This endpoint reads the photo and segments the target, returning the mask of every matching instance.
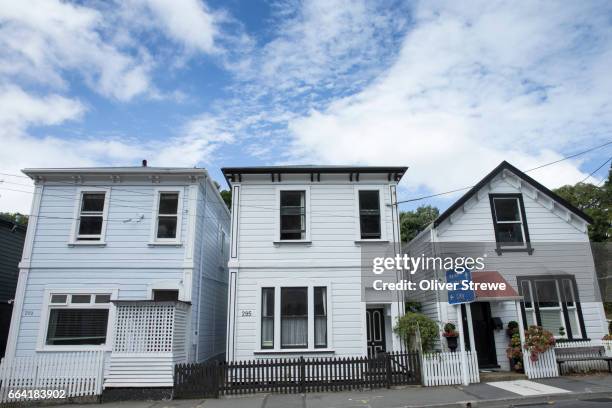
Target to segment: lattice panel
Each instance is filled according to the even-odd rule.
[[[171,352],[173,345],[173,338],[175,322],[175,305],[163,303],[161,304],[145,303],[147,304],[120,304],[117,306],[115,339],[113,351],[116,352],[133,353],[156,352]]]

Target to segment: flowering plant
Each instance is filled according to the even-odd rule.
[[[603,336],[602,340],[605,340],[612,341],[612,334],[608,334],[604,336]]]
[[[523,348],[529,353],[530,360],[534,362],[538,360],[540,354],[545,352],[555,345],[555,340],[554,336],[550,331],[546,330],[541,327],[531,325],[525,334],[525,343]]]
[[[452,323],[449,322],[444,325],[442,336],[447,337],[458,337],[458,333],[456,330],[456,326]]]

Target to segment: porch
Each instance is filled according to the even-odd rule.
[[[189,304],[181,301],[116,301],[115,334],[112,351],[109,357],[105,376],[104,387],[173,387],[174,365],[187,362],[187,337]]]

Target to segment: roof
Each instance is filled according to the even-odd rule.
[[[537,181],[506,161],[503,161],[494,169],[489,173],[465,194],[460,198],[437,218],[433,224],[436,227],[449,217],[483,187],[493,179],[498,174],[504,170],[510,171],[530,184],[553,200],[562,205],[570,211],[590,224],[593,222],[592,218],[582,211]]]
[[[396,181],[399,181],[409,167],[405,166],[357,166],[335,165],[287,165],[283,166],[263,166],[241,167],[226,167],[221,169],[229,186],[234,176],[239,176],[245,174],[339,174],[345,173],[352,174],[388,174],[390,179],[392,175]]]
[[[502,290],[488,290],[480,288],[476,288],[475,293],[477,301],[482,301],[495,300],[499,301],[504,300],[518,300],[522,298],[516,291],[503,277],[499,272],[495,271],[471,271],[472,282],[476,283],[505,284],[506,289]]]
[[[45,174],[63,175],[72,174],[81,174],[85,173],[96,174],[205,174],[207,169],[199,168],[161,167],[136,166],[132,167],[92,167],[70,168],[27,168],[22,170],[22,172],[30,177]]]

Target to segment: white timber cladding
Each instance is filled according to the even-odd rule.
[[[162,170],[136,169],[117,169],[117,175],[110,177],[111,169],[72,170],[66,175],[43,170],[25,171],[37,180],[33,204],[32,219],[29,226],[21,269],[9,340],[9,356],[25,357],[52,350],[112,349],[117,328],[115,301],[151,300],[154,289],[178,289],[179,299],[192,304],[174,324],[171,344],[176,345],[170,352],[170,359],[160,357],[157,362],[171,368],[174,360],[201,361],[224,354],[227,299],[227,265],[229,245],[218,237],[222,233],[229,237],[230,221],[229,212],[216,187],[203,169]],[[113,302],[104,305],[92,304],[86,307],[106,307],[110,309],[106,343],[101,346],[50,346],[45,344],[49,312],[49,296],[54,293],[111,293]],[[82,245],[75,240],[82,192],[105,191],[104,225],[101,240]],[[177,232],[175,240],[164,242],[155,239],[155,227],[160,192],[179,192]],[[121,364],[129,368],[131,359],[125,360]]]
[[[230,274],[231,278],[228,325],[228,357],[232,360],[244,360],[256,358],[293,357],[306,354],[310,356],[353,356],[366,354],[365,304],[361,297],[361,245],[386,245],[385,241],[392,241],[394,232],[399,232],[391,205],[395,182],[387,180],[387,174],[360,174],[360,181],[349,181],[349,174],[326,174],[322,172],[320,181],[310,181],[309,174],[282,174],[282,181],[271,182],[270,175],[242,175],[241,181],[232,184],[233,193]],[[274,349],[261,349],[261,288],[275,287],[275,308],[280,308],[280,289],[284,286],[306,286],[311,292],[313,287],[322,286],[327,288],[328,321],[327,348],[315,349],[311,340],[308,348],[296,350],[280,347],[280,321],[274,321]],[[284,190],[306,191],[306,239],[289,243],[279,239],[280,205],[280,192]],[[381,239],[371,243],[360,239],[359,207],[358,196],[359,189],[380,191]],[[308,338],[313,336],[312,324],[309,324]],[[313,307],[310,301],[308,307]]]
[[[493,179],[437,227],[431,225],[408,244],[408,251],[412,256],[435,255],[438,248],[446,242],[480,242],[495,243],[495,236],[489,194],[522,194],[530,240],[536,250],[530,255],[525,252],[503,252],[500,256],[493,250],[488,251],[485,263],[487,271],[498,271],[513,288],[518,291],[517,276],[554,275],[560,273],[555,267],[546,266],[563,264],[564,272],[575,276],[587,338],[599,339],[606,333],[604,313],[602,303],[598,301],[598,287],[595,278],[594,264],[585,222],[566,208],[508,170],[504,171]],[[423,312],[442,324],[447,321],[456,321],[456,308],[438,300],[423,303]],[[492,317],[500,317],[505,326],[510,320],[519,321],[513,301],[491,301]],[[494,332],[497,361],[502,369],[510,369],[505,352],[508,345],[508,339],[503,329]],[[444,279],[444,271],[436,271],[438,278]],[[439,346],[444,346],[446,341],[441,341]]]

